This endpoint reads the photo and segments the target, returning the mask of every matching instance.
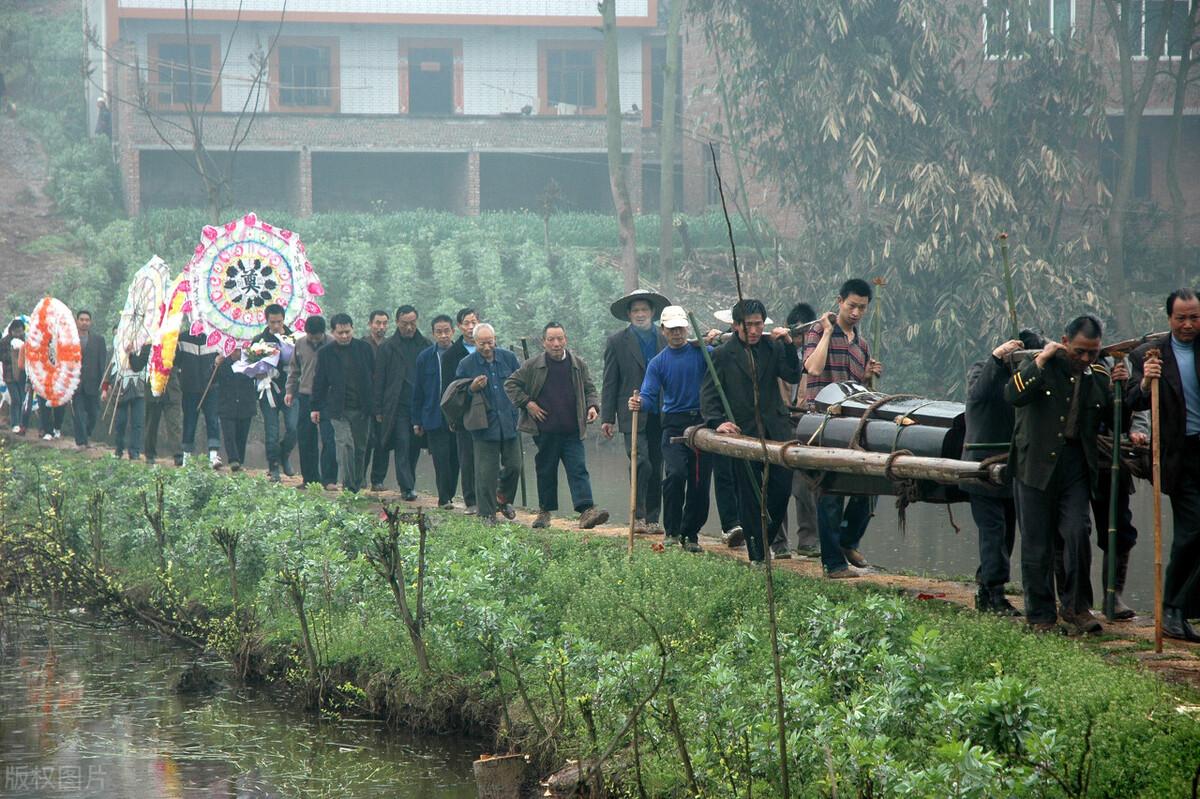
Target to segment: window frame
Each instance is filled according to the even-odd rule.
[[[1130,55],[1134,61],[1144,61],[1149,60],[1146,44],[1146,35],[1147,31],[1146,16],[1148,0],[1132,0],[1133,3],[1140,3],[1141,10],[1140,19],[1140,40],[1138,49]],[[1171,54],[1171,28],[1169,25],[1164,33],[1163,51],[1158,59],[1177,61],[1182,59],[1182,54]],[[1185,15],[1193,12],[1192,6],[1197,0],[1176,0],[1173,4],[1176,8],[1181,7],[1185,9]],[[1164,0],[1157,0],[1157,2],[1164,2]]]
[[[338,37],[281,37],[276,38],[271,49],[269,69],[270,81],[269,99],[271,112],[282,113],[336,114],[340,112],[340,41]],[[280,64],[280,56],[282,49],[288,47],[325,47],[329,49],[330,57],[330,104],[310,106],[284,105],[280,102],[280,95],[283,88]]]
[[[606,64],[603,42],[588,40],[539,40],[538,45],[538,93],[539,115],[557,115],[556,104],[549,103],[549,54],[553,51],[588,51],[593,53],[596,72],[595,86],[596,104],[593,108],[580,106],[579,116],[597,116],[606,114]]]
[[[411,99],[409,93],[409,81],[411,65],[411,51],[415,49],[449,49],[452,53],[453,86],[452,115],[465,115],[463,43],[462,38],[415,38],[403,37],[399,39],[398,56],[398,113],[402,115],[411,115]]]
[[[989,52],[988,42],[989,38],[989,17],[988,8],[993,0],[983,0],[981,42],[986,60],[997,60],[1001,59],[1012,60],[1024,58],[1024,54],[1011,52],[1007,47],[1011,22],[1010,7],[1013,2],[1025,2],[1029,4],[1031,11],[1034,3],[1045,3],[1048,8],[1047,24],[1050,35],[1055,36],[1055,0],[1010,0],[1004,3],[1004,29],[1003,34],[1006,47],[1004,53],[995,53]],[[1069,4],[1070,19],[1064,37],[1070,39],[1075,35],[1077,19],[1077,0],[1067,0]],[[1026,34],[1033,34],[1033,14],[1029,13]]]
[[[219,35],[193,35],[161,33],[153,33],[147,35],[148,72],[150,89],[150,106],[156,110],[186,112],[189,107],[189,103],[162,103],[159,99],[159,90],[158,71],[163,62],[159,49],[164,45],[190,47],[208,46],[210,50],[210,61],[208,65],[208,71],[213,80],[207,101],[203,103],[192,103],[192,109],[221,111],[221,90],[219,68],[221,58],[220,39]],[[201,65],[193,64],[191,69],[196,70]],[[188,65],[184,64],[179,66],[186,70]]]

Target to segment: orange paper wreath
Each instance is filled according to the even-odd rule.
[[[71,311],[63,302],[51,297],[46,297],[38,303],[31,316],[31,323],[23,350],[26,373],[34,391],[52,407],[62,407],[71,400],[80,383],[82,357],[79,334]]]

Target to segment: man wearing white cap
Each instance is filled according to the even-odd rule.
[[[639,414],[637,430],[632,429],[632,415],[627,405],[628,399],[642,384],[647,364],[666,346],[666,339],[653,325],[653,318],[671,303],[664,296],[650,291],[638,289],[613,302],[610,311],[616,319],[629,322],[628,326],[608,337],[605,348],[601,394],[601,432],[611,440],[615,428],[624,434],[626,453],[630,456],[633,433],[638,434],[638,452],[635,530],[642,533],[650,532],[657,527],[662,500],[660,483],[662,476],[661,426],[657,414]]]
[[[687,332],[689,323],[686,311],[680,306],[669,306],[662,310],[660,322],[668,347],[657,354],[648,364],[639,395],[635,394],[628,401],[629,410],[648,410],[661,416],[661,443],[665,473],[662,483],[665,540],[680,543],[688,552],[701,552],[697,535],[707,519],[709,508],[709,491],[712,463],[709,453],[693,450],[685,443],[672,443],[672,437],[680,436],[687,427],[704,424],[700,409],[700,392],[706,369],[705,358],[698,346],[689,346]],[[718,331],[710,331],[710,339],[718,335]]]

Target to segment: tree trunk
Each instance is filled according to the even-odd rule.
[[[605,67],[607,130],[606,138],[611,190],[618,220],[624,292],[628,293],[638,287],[639,279],[633,212],[627,184],[622,154],[622,114],[619,84],[619,51],[616,20],[616,0],[600,0],[599,7],[602,16],[605,42]]]
[[[1174,82],[1174,93],[1169,141],[1166,165],[1166,182],[1171,201],[1170,209],[1171,221],[1171,261],[1176,273],[1176,283],[1181,286],[1186,285],[1186,271],[1184,243],[1186,204],[1179,177],[1179,155],[1183,142],[1183,129],[1187,87],[1191,69],[1194,63],[1191,54],[1196,27],[1196,11],[1190,10],[1187,16],[1186,35],[1189,44],[1184,50],[1173,76]]]
[[[673,250],[674,234],[673,220],[675,209],[675,159],[677,148],[678,115],[676,88],[681,66],[681,50],[679,35],[687,0],[673,0],[669,10],[665,65],[663,77],[663,107],[660,131],[660,200],[659,205],[660,227],[659,259],[661,288],[667,297],[673,297],[676,290]]]

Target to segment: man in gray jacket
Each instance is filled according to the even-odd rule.
[[[549,526],[551,512],[558,509],[558,468],[560,461],[566,471],[574,508],[579,514],[580,529],[589,529],[608,520],[608,512],[594,506],[583,440],[586,436],[587,425],[599,417],[599,397],[583,360],[566,349],[567,339],[563,325],[551,321],[544,328],[542,341],[544,352],[527,360],[505,381],[504,388],[513,405],[520,409],[519,430],[533,435],[538,448],[535,458],[539,505],[539,512],[533,526],[538,528]]]
[[[298,413],[297,442],[300,455],[301,472],[304,485],[315,482],[327,487],[336,488],[337,475],[336,444],[331,422],[323,418],[318,426],[311,421],[312,388],[316,369],[317,351],[328,342],[325,319],[321,316],[311,316],[306,321],[305,334],[296,338],[293,358],[289,366],[284,402],[290,409],[296,403],[299,407]]]

